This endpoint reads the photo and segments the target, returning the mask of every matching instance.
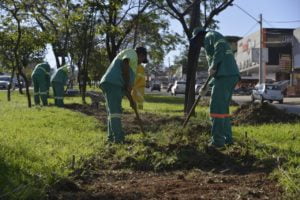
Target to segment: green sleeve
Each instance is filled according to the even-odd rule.
[[[214,48],[214,54],[212,56],[211,65],[209,66],[214,67],[218,67],[218,66],[222,61],[224,58],[226,49],[223,43],[221,42],[217,42],[217,43]]]
[[[68,76],[66,72],[64,72],[63,77],[63,84],[66,85],[68,78]]]
[[[45,74],[46,78],[46,84],[48,90],[50,86],[50,75],[49,74]]]

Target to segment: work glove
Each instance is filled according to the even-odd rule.
[[[214,66],[210,66],[212,67],[209,67],[208,72],[209,77],[210,76],[214,76],[216,72],[216,68]]]
[[[199,95],[201,96],[205,96],[208,90],[208,88],[207,84],[205,88],[204,85],[199,89]]]

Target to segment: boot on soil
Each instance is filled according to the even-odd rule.
[[[224,146],[219,146],[211,142],[207,145],[206,150],[207,152],[211,152],[222,151],[226,150],[226,147]]]

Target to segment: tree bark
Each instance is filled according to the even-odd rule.
[[[185,116],[189,112],[195,100],[195,88],[194,90],[195,84],[196,72],[201,46],[200,47],[200,42],[198,39],[197,41],[189,42],[188,58],[188,62],[186,68],[186,77],[187,75],[186,82],[185,99],[184,112]],[[191,16],[190,25],[190,30],[192,30],[196,27],[200,25],[200,1],[195,0],[194,5],[192,8],[190,16]]]

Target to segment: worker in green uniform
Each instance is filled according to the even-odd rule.
[[[106,105],[108,116],[107,130],[108,134],[108,142],[122,143],[124,140],[124,134],[122,130],[121,117],[122,110],[121,105],[122,99],[124,95],[129,99],[131,108],[136,108],[136,104],[131,95],[131,92],[135,76],[137,65],[143,63],[147,63],[147,50],[143,47],[138,47],[135,49],[126,49],[120,52],[114,59],[102,77],[100,83],[100,87],[104,94],[106,101]]]
[[[64,105],[64,100],[63,102],[64,96],[64,87],[66,84],[68,79],[68,75],[70,70],[70,68],[68,65],[64,65],[57,70],[51,78],[51,84],[53,89],[53,93],[55,102],[55,105],[59,107],[63,107]]]
[[[208,146],[215,148],[222,148],[225,144],[229,145],[233,144],[232,133],[230,118],[229,107],[235,85],[236,85],[240,78],[238,67],[235,60],[230,46],[226,40],[223,35],[215,31],[209,31],[207,32],[198,26],[194,31],[192,40],[196,40],[204,36],[204,49],[206,50],[207,60],[209,65],[208,74],[213,77],[210,82],[210,86],[212,86],[212,91],[210,105],[210,116],[212,120],[212,127],[211,134],[212,132],[211,142]],[[205,93],[205,90],[200,90],[200,92]]]
[[[45,106],[48,105],[48,95],[50,84],[50,65],[46,62],[44,62],[37,65],[36,66],[33,71],[31,76],[32,78],[34,89],[34,99],[35,105],[40,105],[40,98],[44,107]]]

